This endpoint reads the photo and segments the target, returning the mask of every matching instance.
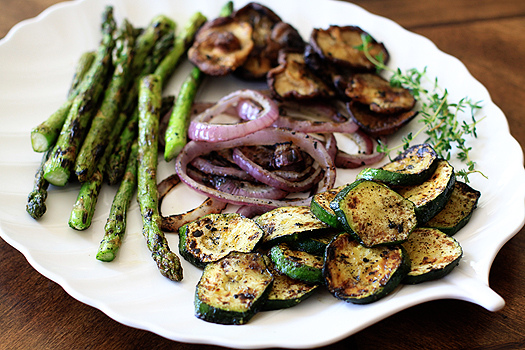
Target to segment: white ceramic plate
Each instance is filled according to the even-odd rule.
[[[100,198],[92,227],[84,232],[73,231],[66,223],[78,189],[77,185],[50,189],[48,211],[40,221],[34,221],[25,211],[26,198],[32,187],[33,177],[42,156],[31,151],[29,131],[57,108],[65,98],[76,61],[82,52],[95,48],[98,43],[100,16],[106,4],[114,4],[117,20],[127,17],[135,26],[145,26],[155,14],[166,14],[182,25],[197,10],[211,18],[215,16],[224,2],[213,0],[178,1],[172,0],[86,0],[63,3],[52,7],[36,18],[15,26],[0,44],[0,233],[3,239],[23,253],[35,269],[60,285],[73,297],[104,312],[110,317],[124,324],[151,331],[167,338],[183,342],[212,344],[242,348],[281,347],[296,348],[316,347],[337,341],[405,308],[431,300],[449,298],[470,301],[492,311],[502,308],[505,302],[488,287],[489,270],[496,253],[524,224],[525,178],[521,148],[510,135],[505,115],[492,103],[488,93],[457,59],[441,52],[428,40],[405,30],[391,21],[371,14],[352,4],[331,1],[277,0],[262,1],[299,29],[304,38],[308,38],[311,29],[335,24],[360,26],[386,45],[392,55],[391,66],[404,69],[428,67],[429,75],[438,77],[441,85],[449,88],[452,101],[468,95],[474,100],[484,100],[484,108],[478,117],[487,116],[478,127],[478,138],[472,142],[474,158],[488,179],[473,175],[471,185],[482,192],[478,208],[468,226],[456,235],[464,249],[464,258],[458,267],[445,279],[413,286],[403,286],[376,303],[361,306],[344,303],[322,292],[292,309],[260,313],[245,326],[226,326],[207,323],[193,316],[193,292],[201,271],[183,261],[185,278],[181,283],[172,282],[160,275],[151,259],[140,231],[141,225],[137,203],[133,202],[125,240],[117,259],[111,263],[98,262],[95,257],[114,190],[106,186]],[[204,85],[200,98],[206,100],[216,99],[240,87],[254,87],[230,77],[210,80]],[[164,212],[181,212],[200,203],[202,198],[181,185],[166,201]],[[170,82],[166,93],[175,93],[190,66],[185,62]],[[356,171],[339,172],[337,183],[352,181]],[[173,171],[173,165],[160,162],[159,180]],[[170,246],[177,247],[177,236],[169,235]],[[245,0],[235,2],[238,9]],[[459,169],[464,166],[452,161]]]

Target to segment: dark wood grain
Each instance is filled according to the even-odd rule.
[[[441,49],[463,61],[474,77],[488,89],[494,101],[507,116],[511,134],[525,146],[525,68],[523,64],[525,55],[525,0],[423,0],[358,0],[354,2],[372,12],[392,19],[404,27],[427,37]],[[443,300],[430,302],[407,309],[325,349],[525,349],[525,254],[525,234],[523,229],[502,248],[496,257],[490,273],[490,286],[506,300],[506,306],[499,312],[490,312],[476,305],[456,300]],[[22,255],[0,239],[0,349],[221,349],[220,347],[185,344],[171,341],[146,331],[134,329],[117,323],[98,310],[81,303],[69,296],[60,286],[44,277],[31,267]],[[32,17],[58,1],[50,0],[0,0],[0,37],[5,36],[9,29],[21,20]]]

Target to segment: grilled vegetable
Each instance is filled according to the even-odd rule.
[[[402,244],[409,256],[411,261],[411,270],[403,280],[403,283],[414,284],[436,279],[443,277],[452,271],[454,267],[458,265],[463,253],[462,249],[458,241],[442,232],[437,229],[427,228],[417,228],[412,233],[408,240]]]
[[[203,72],[209,75],[218,76],[229,74],[244,63],[253,47],[252,33],[253,29],[247,22],[240,22],[231,17],[219,17],[204,24],[197,33],[193,44],[188,51],[188,58],[194,64]]]
[[[196,317],[212,323],[239,325],[247,323],[263,306],[271,289],[273,276],[267,268],[264,257],[258,253],[245,253],[233,252],[218,261],[207,264],[197,285],[194,304]]]
[[[252,38],[254,45],[245,63],[234,71],[235,75],[241,78],[251,80],[264,79],[269,70],[277,66],[278,62],[278,54],[281,49],[295,49],[302,50],[305,44],[302,38],[296,29],[289,24],[282,21],[280,17],[267,7],[258,3],[252,2],[237,10],[232,16],[238,21],[249,23],[253,29],[252,34]]]
[[[330,228],[330,226],[321,221],[313,215],[308,206],[289,206],[276,208],[261,215],[256,220],[257,224],[264,230],[263,244],[268,245],[283,242],[290,242],[296,240],[300,237],[305,237],[312,234],[316,234]]]
[[[451,195],[455,181],[455,175],[453,167],[445,160],[438,160],[438,165],[432,177],[420,184],[412,186],[404,186],[396,189],[396,191],[415,205],[419,225],[424,224],[439,212],[444,207]]]
[[[365,247],[353,239],[349,233],[343,233],[333,240],[327,248],[323,272],[328,290],[337,298],[344,301],[359,304],[363,304],[373,302],[387,295],[399,285],[401,281],[407,274],[410,268],[410,260],[404,248],[401,245],[370,248]]]
[[[437,167],[437,163],[438,157],[432,146],[425,144],[420,144],[408,148],[389,163],[380,168],[365,168],[357,175],[357,179],[362,179],[379,181],[389,185],[416,185],[421,183],[431,177]]]
[[[285,100],[288,99],[296,99],[300,100],[318,98],[326,98],[333,97],[335,94],[331,87],[309,70],[304,60],[304,56],[302,51],[281,50],[279,55],[278,66],[268,71],[267,78],[267,84],[277,98]]]
[[[317,28],[312,31],[310,38],[310,44],[315,51],[322,59],[332,63],[340,67],[361,70],[371,71],[376,69],[375,65],[368,60],[363,51],[358,48],[363,45],[362,35],[367,33],[360,28],[355,26],[339,26],[333,25],[326,29],[321,29]],[[385,46],[371,38],[368,50],[373,57],[381,56],[385,64],[387,63],[389,56]]]
[[[436,228],[445,233],[451,236],[456,233],[468,223],[481,195],[479,191],[475,190],[465,183],[460,181],[456,181],[451,195],[444,208],[425,224],[426,227]]]
[[[352,101],[346,104],[351,118],[355,123],[359,125],[360,129],[369,135],[374,136],[384,136],[391,135],[412,120],[418,115],[418,111],[414,110],[398,112],[389,114],[383,113],[377,113],[370,110],[369,106]]]
[[[338,193],[348,185],[343,185],[338,187],[330,189],[330,190],[315,194],[312,198],[312,201],[310,207],[311,212],[320,220],[331,226],[335,228],[342,228],[342,226],[333,210],[330,206],[330,204]]]
[[[263,232],[259,226],[254,221],[250,219],[235,213],[224,213],[222,214],[210,214],[181,227],[179,231],[179,251],[182,256],[197,267],[202,267],[211,262],[219,260],[233,251],[250,253],[263,237]]]
[[[274,310],[288,308],[296,305],[310,297],[319,288],[319,284],[311,284],[299,281],[295,279],[291,278],[275,269],[271,260],[268,257],[265,261],[267,266],[274,278],[274,280],[269,293],[267,299],[262,307],[262,311]]]
[[[417,225],[417,219],[414,204],[383,184],[377,182],[365,180],[358,180],[339,192],[330,205],[336,214],[339,220],[347,232],[351,233],[359,242],[368,247],[372,247],[380,245],[391,245],[400,243],[406,240],[411,232]]]
[[[318,235],[314,235],[310,237],[306,237],[293,242],[289,242],[289,246],[296,250],[303,251],[315,255],[324,256],[325,250],[327,246],[335,236],[341,233],[341,231],[333,229],[335,230],[330,230]]]
[[[322,256],[318,256],[305,252],[291,249],[285,242],[272,247],[269,252],[269,255],[276,269],[280,272],[292,278],[306,283],[315,284],[319,284],[323,283],[323,277],[322,272],[324,260]]]
[[[346,95],[353,100],[369,106],[370,110],[377,113],[385,113],[387,114],[408,111],[414,107],[416,100],[409,90],[403,87],[392,86],[389,81],[374,73],[359,73],[352,76],[345,90]]]
[[[33,187],[32,191],[28,195],[26,210],[34,219],[38,219],[44,215],[47,209],[45,202],[47,198],[48,192],[49,183],[44,179],[43,174],[44,172],[43,167],[47,160],[49,156],[49,151],[43,154],[41,163],[35,175]]]

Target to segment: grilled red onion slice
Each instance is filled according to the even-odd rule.
[[[268,170],[263,168],[245,156],[239,148],[235,148],[233,151],[233,159],[238,166],[258,181],[279,189],[289,192],[302,192],[310,189],[315,185],[322,174],[322,171],[319,167],[315,169],[313,173],[305,179],[301,181],[290,181]]]
[[[225,141],[248,135],[272,125],[279,116],[278,108],[274,101],[268,97],[257,91],[249,89],[236,91],[220,99],[217,103],[194,118],[190,123],[188,131],[188,137],[195,141],[201,141],[214,142]],[[242,106],[249,106],[244,102],[249,99],[261,108],[252,107],[247,111],[248,107],[243,109],[243,115],[248,121],[232,124],[217,124],[211,123],[212,119],[228,110],[233,106],[238,106],[240,102]]]
[[[296,205],[310,205],[311,198],[272,199],[248,197],[230,194],[204,185],[193,179],[188,175],[187,168],[188,164],[195,158],[203,155],[212,151],[227,148],[233,148],[241,146],[265,145],[286,142],[291,142],[312,156],[320,168],[323,172],[323,176],[318,184],[318,191],[325,191],[333,187],[335,180],[335,167],[330,156],[322,143],[310,136],[303,133],[295,132],[283,129],[270,128],[266,128],[246,136],[228,141],[218,142],[213,143],[190,141],[183,149],[177,158],[175,165],[175,169],[181,180],[193,189],[206,195],[212,197],[234,204],[243,205],[260,205],[268,207],[274,207]]]
[[[360,152],[355,154],[349,154],[341,150],[338,150],[334,161],[338,168],[349,169],[357,168],[366,165],[374,164],[380,161],[384,158],[385,154],[376,151],[377,141],[368,135],[360,131],[352,135],[352,136],[356,142],[360,147]]]
[[[219,201],[218,199],[209,197],[200,205],[196,208],[184,213],[165,216],[164,217],[161,211],[162,202],[164,198],[176,185],[180,183],[180,179],[177,174],[173,174],[160,182],[158,186],[159,194],[159,200],[158,205],[161,218],[161,230],[169,232],[178,232],[178,229],[185,224],[193,221],[203,216],[214,213],[221,213],[226,207],[228,203]]]

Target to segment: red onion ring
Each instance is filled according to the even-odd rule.
[[[244,197],[222,192],[199,183],[190,177],[187,172],[187,166],[193,159],[215,150],[226,148],[233,148],[243,146],[265,145],[286,142],[292,142],[297,146],[311,155],[323,171],[323,176],[319,183],[319,187],[318,191],[325,191],[333,187],[335,180],[336,173],[334,164],[323,144],[314,138],[303,133],[274,128],[266,128],[243,137],[227,141],[210,143],[192,141],[188,142],[179,155],[175,163],[175,169],[181,180],[195,190],[206,195],[229,203],[241,205],[261,205],[269,207],[275,207],[295,205],[309,205],[312,197],[302,198],[294,198],[278,200],[262,198]]]
[[[190,123],[188,131],[188,137],[195,141],[217,142],[230,140],[244,136],[265,128],[273,124],[279,116],[278,108],[273,100],[259,92],[254,90],[247,89],[236,91],[222,98],[214,105],[195,117]],[[246,100],[250,100],[260,105],[260,109],[256,108],[250,108],[250,115],[245,116],[249,121],[233,124],[218,124],[210,123],[212,118],[226,111],[231,107],[241,104],[244,105]]]

